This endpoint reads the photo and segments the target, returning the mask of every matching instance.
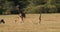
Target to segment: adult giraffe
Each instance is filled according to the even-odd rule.
[[[15,9],[16,7],[19,13],[19,16],[21,19],[23,23],[24,21],[25,16],[26,18],[25,13],[22,9],[22,5],[23,6],[21,2],[20,4],[18,0],[13,0],[13,1],[15,5]]]

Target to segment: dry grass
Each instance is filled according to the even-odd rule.
[[[18,20],[17,16],[18,18],[18,15],[0,15],[0,19],[4,19],[6,23],[4,24],[0,24],[0,32],[60,32],[60,14],[42,14],[42,20],[40,24],[39,25],[38,20],[39,14],[27,14],[27,16],[24,23],[20,23],[22,22],[20,21],[15,22],[15,20]]]

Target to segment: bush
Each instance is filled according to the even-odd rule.
[[[16,14],[20,13],[16,10],[14,10],[10,12],[12,13],[10,14]]]

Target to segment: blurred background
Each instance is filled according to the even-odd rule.
[[[28,13],[35,14],[40,14],[40,12],[43,13],[60,13],[60,0],[18,0],[19,2],[22,6],[21,5],[23,11],[24,10],[28,15]],[[18,14],[18,12],[15,8],[14,10],[14,4],[13,0],[0,0],[0,15],[7,15],[14,14]]]

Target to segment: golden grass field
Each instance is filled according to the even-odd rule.
[[[42,14],[42,20],[40,24],[38,23],[39,19],[38,21],[39,15],[40,14],[28,14],[27,13],[26,18],[24,23],[20,23],[22,22],[16,17],[20,17],[17,15],[0,15],[0,19],[4,19],[5,20],[5,24],[1,23],[3,24],[0,24],[0,32],[60,32],[60,14]],[[15,20],[18,20],[16,23]]]

